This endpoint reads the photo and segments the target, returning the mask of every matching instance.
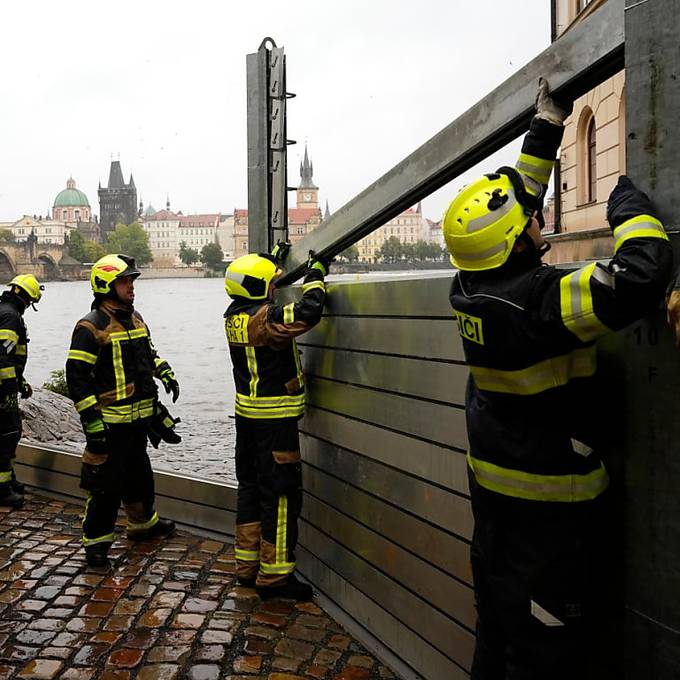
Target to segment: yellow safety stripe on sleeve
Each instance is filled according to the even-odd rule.
[[[245,350],[247,361],[247,365],[250,376],[249,388],[250,392],[250,397],[256,397],[259,379],[257,361],[255,347],[246,345]]]
[[[11,481],[11,470],[9,471],[1,471],[0,474],[0,484],[5,483],[7,483]]]
[[[155,364],[155,368],[158,369],[158,368],[161,364],[165,363],[165,360],[158,357],[156,357],[154,362]]]
[[[615,239],[614,252],[616,253],[622,244],[626,241],[633,238],[657,238],[669,240],[661,222],[657,219],[649,215],[640,215],[626,221],[614,229],[613,234]]]
[[[555,387],[566,385],[571,379],[594,376],[597,366],[596,346],[583,347],[563,355],[552,357],[520,370],[505,370],[474,366],[470,366],[470,371],[478,388],[487,391],[519,395],[534,395]]]
[[[175,424],[174,420],[173,419],[169,417],[165,417],[162,421],[163,425],[168,428],[172,428]]]
[[[562,320],[567,329],[583,342],[589,342],[611,331],[597,316],[594,311],[591,287],[591,278],[596,267],[596,263],[592,263],[562,278],[560,282],[560,301]]]
[[[10,340],[13,344],[17,345],[19,339],[18,334],[14,331],[10,329],[0,329],[0,340]]]
[[[540,184],[547,185],[554,165],[554,160],[550,159],[544,159],[525,153],[521,153],[517,162],[516,167],[519,171],[535,180]]]
[[[544,475],[529,473],[499,466],[474,458],[469,451],[467,456],[468,464],[480,486],[503,495],[529,500],[563,502],[572,502],[592,500],[605,491],[609,484],[609,478],[602,462],[597,470],[581,475]]]
[[[95,364],[97,360],[97,355],[84,351],[71,349],[68,353],[68,359],[71,359],[85,362],[89,364]]]
[[[294,323],[294,303],[290,303],[283,307],[283,322],[287,324],[288,323]]]
[[[259,562],[260,552],[257,550],[244,550],[239,548],[235,548],[235,556],[236,560],[247,562]]]
[[[104,431],[104,422],[99,418],[89,422],[84,425],[84,429],[86,433],[90,434]]]
[[[27,345],[25,344],[20,344],[16,346],[15,353],[18,356],[26,356],[27,354]]]
[[[132,533],[149,529],[158,523],[159,519],[157,512],[154,512],[151,518],[147,521],[143,523],[133,523],[128,520],[127,523],[127,533]]]
[[[75,408],[77,412],[81,412],[86,409],[97,404],[97,398],[95,395],[91,395],[75,403]]]
[[[147,337],[149,336],[148,332],[146,328],[142,327],[143,328],[136,328],[132,330],[128,331],[121,331],[110,333],[110,337],[113,342],[117,341],[132,340]]]
[[[116,385],[116,400],[121,400],[125,398],[126,394],[126,386],[125,375],[122,357],[122,349],[120,341],[112,340],[112,361]],[[118,334],[111,334],[112,336]]]
[[[113,424],[128,423],[140,419],[152,417],[155,411],[155,400],[152,398],[129,404],[114,406],[102,406],[101,411],[104,422]]]
[[[0,380],[7,379],[16,379],[16,371],[14,366],[11,366],[0,369]]]
[[[304,294],[310,290],[317,288],[326,292],[326,287],[324,281],[314,281],[302,284],[302,290]]]

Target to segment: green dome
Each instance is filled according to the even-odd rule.
[[[54,202],[54,207],[80,207],[85,206],[90,207],[90,205],[86,195],[81,191],[75,187],[75,183],[71,178],[67,183],[67,188],[61,191],[57,196]]]

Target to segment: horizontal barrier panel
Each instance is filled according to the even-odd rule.
[[[306,375],[332,379],[343,382],[384,390],[396,392],[405,396],[416,397],[444,402],[463,408],[465,399],[465,387],[469,370],[465,365],[437,362],[393,356],[376,355],[352,351],[329,349],[325,347],[305,347],[303,350],[305,365],[309,367]]]
[[[307,403],[377,425],[463,450],[467,450],[467,441],[464,409],[402,396],[367,388],[348,385],[321,378],[310,377],[307,381]]]
[[[425,318],[392,318],[357,316],[324,316],[319,324],[300,338],[297,344],[302,348],[308,345],[315,345],[357,351],[366,351],[432,360],[465,362],[462,344],[453,312],[449,306],[448,311],[450,318],[445,319]]]
[[[355,619],[423,675],[432,678],[467,677],[462,673],[470,666],[474,644],[474,635],[409,591],[325,534],[306,522],[302,522],[300,529],[301,544],[305,547],[301,552],[301,571],[324,591],[324,580],[319,571],[334,573],[346,581],[345,587],[339,584],[331,591],[325,591],[329,596],[349,609]],[[401,647],[395,640],[407,630],[411,645]],[[417,665],[417,660],[422,653],[427,657],[430,673],[425,673],[426,667]],[[436,670],[453,670],[455,666],[459,675],[437,675]],[[354,594],[354,603],[343,599],[348,590]]]
[[[307,464],[375,497],[378,502],[383,501],[411,514],[419,521],[425,522],[463,539],[452,539],[460,544],[451,553],[438,557],[444,561],[452,560],[459,565],[455,573],[465,573],[467,569],[461,569],[460,565],[469,563],[467,541],[471,540],[472,520],[470,503],[466,498],[397,470],[386,466],[324,441],[319,440],[308,434],[303,434],[301,438],[303,460]],[[464,558],[458,557],[458,553],[464,554]],[[449,451],[450,455],[461,455]]]
[[[449,534],[428,523],[352,486],[345,480],[329,475],[317,468],[307,464],[304,471],[304,488],[307,493],[396,544],[426,562],[446,572],[471,587],[472,581],[469,553],[469,543]]]

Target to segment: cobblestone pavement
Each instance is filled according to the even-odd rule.
[[[395,676],[315,604],[277,600],[262,603],[252,589],[235,587],[233,546],[180,532],[164,541],[130,543],[120,535],[111,552],[114,568],[108,572],[87,569],[80,543],[80,507],[39,496],[28,496],[25,508],[14,512],[0,507],[0,679],[21,678],[80,680],[125,680],[135,678],[142,680],[252,680],[256,678],[270,680],[375,680]]]

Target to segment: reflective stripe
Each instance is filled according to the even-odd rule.
[[[297,377],[300,388],[304,387],[304,378],[299,351],[296,343],[293,339],[292,347],[297,371]]]
[[[615,289],[615,278],[613,273],[611,273],[602,266],[598,265],[593,269],[592,278],[602,284],[612,289]]]
[[[97,404],[97,398],[95,395],[91,395],[74,404],[76,411],[80,413],[82,411],[88,408]]]
[[[304,413],[304,394],[296,395],[284,395],[268,397],[250,397],[237,393],[235,400],[235,410],[237,414],[251,418],[271,418],[298,417]]]
[[[547,185],[554,165],[554,160],[548,159],[544,159],[525,153],[521,153],[515,167],[521,172],[525,174],[542,185]]]
[[[235,548],[235,557],[237,560],[255,562],[259,561],[260,553],[258,550],[246,550]]]
[[[68,359],[78,360],[85,362],[89,364],[95,364],[97,359],[97,355],[84,351],[71,349],[68,353]]]
[[[469,221],[466,230],[468,233],[478,231],[498,221],[512,210],[517,203],[517,200],[513,193],[509,193],[507,202],[498,208],[499,209],[489,211],[488,213],[484,215]]]
[[[152,417],[155,411],[155,399],[152,398],[143,400],[130,404],[114,406],[102,406],[101,411],[104,422],[113,424],[120,423],[127,423],[140,419]]]
[[[9,367],[1,368],[0,371],[0,379],[16,379],[16,371],[14,365]]]
[[[565,624],[539,605],[535,601],[531,600],[531,614],[545,625],[548,626],[564,626]]]
[[[85,432],[90,434],[93,433],[100,432],[104,430],[104,422],[100,419],[98,419],[85,424],[84,427]]]
[[[122,358],[122,350],[120,342],[114,340],[112,343],[112,361],[116,385],[116,400],[118,401],[124,399],[126,395],[126,385],[125,376]],[[118,334],[111,334],[112,336]]]
[[[136,328],[129,331],[121,331],[110,333],[110,337],[113,342],[118,342],[126,340],[132,340],[141,338],[148,337],[148,332],[146,328]]]
[[[286,562],[287,554],[287,496],[283,495],[279,497],[277,520],[277,525],[275,551],[276,564],[281,564]]]
[[[93,545],[100,543],[112,543],[114,540],[114,533],[110,533],[96,538],[90,539],[83,535],[82,542],[85,547]]]
[[[19,338],[18,334],[14,331],[9,329],[0,329],[0,340],[10,340],[13,345],[18,344]]]
[[[488,258],[506,249],[506,242],[496,244],[496,245],[484,251],[473,253],[465,253],[465,256],[456,255],[456,260],[463,264],[467,262],[474,262]]]
[[[264,562],[260,562],[259,569],[261,573],[266,574],[270,574],[274,575],[281,574],[288,574],[293,572],[295,568],[295,562],[289,563],[285,562],[285,563],[270,564]]]
[[[246,418],[261,419],[292,418],[296,418],[304,414],[304,404],[298,407],[283,407],[261,408],[244,407],[236,404],[235,409],[235,413]]]
[[[284,306],[283,309],[283,322],[287,324],[288,323],[294,323],[294,303],[289,304]]]
[[[26,356],[27,354],[27,345],[25,344],[20,344],[16,346],[16,348],[15,352],[17,356]]]
[[[584,457],[588,457],[593,451],[591,447],[584,443],[573,438],[569,441],[571,441],[572,448],[574,452]]]
[[[325,283],[322,281],[314,281],[302,284],[302,288],[303,294],[313,289],[319,288],[325,292],[326,290]]]
[[[256,398],[257,388],[259,380],[255,348],[252,346],[246,346],[245,351],[247,360],[247,364],[250,376],[249,388],[250,390],[250,397]]]
[[[163,418],[162,423],[165,427],[169,428],[173,428],[175,424],[174,420],[170,417],[167,417]]]
[[[158,369],[161,364],[165,363],[165,360],[162,359],[158,357],[156,357],[154,361],[155,365],[155,368]]]
[[[0,471],[0,484],[5,483],[7,483],[11,481],[11,470],[9,471]]]
[[[552,388],[565,385],[572,379],[594,376],[597,366],[597,358],[595,345],[574,350],[566,354],[544,360],[524,369],[511,371],[481,367],[470,366],[470,371],[478,387],[482,390],[521,395],[534,395]]]
[[[608,475],[602,463],[598,469],[583,475],[546,475],[534,474],[502,467],[474,458],[469,451],[467,455],[468,464],[480,486],[503,495],[530,500],[562,502],[570,502],[592,500],[601,494],[609,485]]]
[[[157,512],[154,512],[151,518],[146,522],[137,524],[127,521],[127,534],[146,530],[152,527],[159,522],[159,518]]]
[[[560,282],[560,302],[562,319],[567,329],[583,342],[589,342],[611,331],[596,315],[593,306],[593,300],[590,282],[592,274],[596,267],[596,263],[592,263],[562,278]]]
[[[614,229],[613,233],[615,240],[614,252],[616,253],[622,244],[626,241],[633,238],[659,238],[665,240],[669,240],[661,222],[657,219],[649,215],[640,215],[626,221]]]

